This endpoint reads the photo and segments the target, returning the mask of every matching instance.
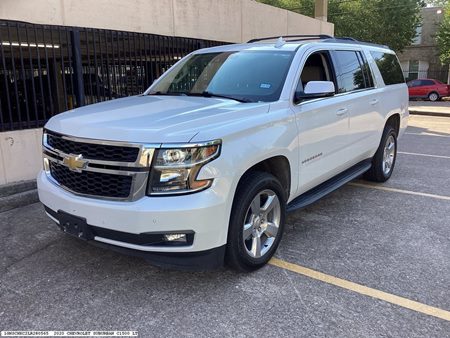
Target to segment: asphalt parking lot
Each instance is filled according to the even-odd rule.
[[[285,234],[275,261],[255,273],[241,274],[225,269],[207,272],[180,272],[163,270],[150,266],[142,260],[100,249],[64,235],[45,215],[40,203],[0,213],[0,330],[138,330],[141,337],[168,336],[359,337],[450,337],[450,117],[412,116],[407,133],[400,141],[396,169],[390,181],[374,187],[366,182],[356,180],[309,207],[289,215]]]

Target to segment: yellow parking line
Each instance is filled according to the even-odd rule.
[[[422,133],[406,132],[404,133],[410,135],[427,136],[432,136],[448,138],[450,137],[450,135],[443,135],[431,133],[424,132]]]
[[[416,153],[406,152],[398,151],[398,154],[403,154],[408,155],[419,156],[430,157],[437,158],[450,159],[450,156],[438,155],[426,154],[420,153]]]
[[[406,190],[387,187],[386,186],[382,186],[376,185],[351,182],[352,183],[348,183],[348,185],[358,187],[370,188],[378,190],[393,192],[401,193],[405,194],[421,196],[425,197],[429,197],[437,199],[446,200],[450,201],[450,196],[438,195],[434,194],[424,193]]]
[[[391,294],[359,284],[352,282],[317,271],[295,264],[284,261],[276,258],[272,258],[269,263],[270,264],[314,279],[349,290],[353,291],[360,294],[368,296],[421,313],[432,316],[449,321],[450,321],[450,312],[405,298]]]

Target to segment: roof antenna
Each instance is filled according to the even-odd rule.
[[[281,35],[277,40],[276,45],[275,43],[275,48],[281,48],[286,42]]]

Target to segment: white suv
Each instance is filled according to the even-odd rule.
[[[65,232],[98,245],[145,257],[154,264],[182,268],[212,268],[227,263],[236,269],[248,271],[263,266],[274,253],[281,239],[286,211],[302,208],[363,173],[368,180],[383,182],[391,176],[396,158],[397,140],[408,124],[408,92],[399,63],[393,51],[384,46],[322,36],[290,36],[277,39],[271,38],[195,51],[182,59],[160,77],[144,94],[83,107],[53,117],[45,126],[43,140],[44,169],[38,176],[39,195],[47,213]]]

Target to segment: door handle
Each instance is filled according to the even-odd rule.
[[[348,110],[347,108],[341,108],[343,109],[339,109],[336,113],[337,116],[341,116],[347,114]]]
[[[371,106],[372,105],[375,105],[379,103],[379,100],[378,99],[374,99],[370,101]]]

